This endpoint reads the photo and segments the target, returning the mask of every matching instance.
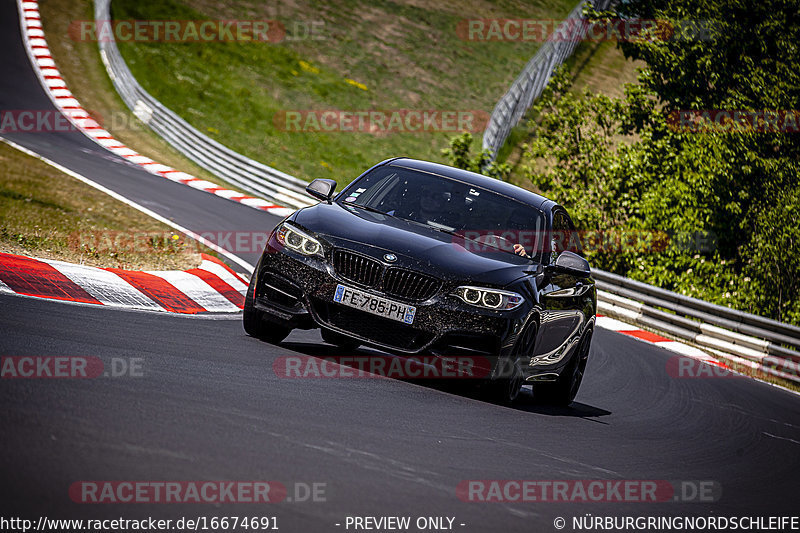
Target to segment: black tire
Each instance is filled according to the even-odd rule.
[[[525,356],[531,353],[535,345],[537,328],[534,323],[527,327],[523,336],[515,347],[511,356],[499,362],[500,366],[497,371],[498,376],[487,385],[487,396],[491,401],[504,405],[512,405],[519,398],[523,382],[523,373],[521,363]]]
[[[252,276],[245,299],[243,309],[243,326],[246,333],[253,337],[273,344],[277,344],[284,340],[291,333],[291,328],[279,326],[279,325],[265,321],[263,312],[257,310],[254,306],[255,276]]]
[[[573,402],[580,388],[587,363],[592,334],[590,332],[583,340],[575,355],[556,381],[550,382],[540,382],[533,385],[534,400],[541,403],[560,406],[567,406]]]
[[[512,405],[518,398],[520,394],[523,382],[522,375],[522,371],[520,366],[519,357],[505,359],[499,363],[503,366],[499,370],[501,377],[494,379],[487,385],[486,396],[490,401],[503,405]]]
[[[333,331],[324,328],[320,330],[322,338],[326,343],[334,345],[340,348],[340,349],[349,351],[357,349],[361,344],[359,341]]]

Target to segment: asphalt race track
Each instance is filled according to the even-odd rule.
[[[271,366],[277,356],[298,354],[337,354],[311,333],[293,333],[281,347],[271,347],[243,334],[239,321],[190,319],[141,312],[119,311],[2,295],[0,330],[3,355],[96,355],[102,358],[142,358],[143,376],[87,380],[3,380],[0,396],[2,404],[2,501],[7,513],[56,517],[173,516],[217,513],[277,515],[287,531],[332,531],[345,515],[450,515],[466,525],[464,531],[525,530],[546,530],[555,517],[583,514],[740,514],[777,515],[792,512],[800,444],[800,403],[795,395],[746,379],[673,379],[664,371],[670,353],[612,332],[598,330],[586,383],[571,409],[539,408],[527,397],[517,409],[500,407],[449,390],[387,379],[288,379],[276,377]],[[280,503],[251,510],[246,504],[217,508],[200,505],[89,505],[70,502],[67,487],[78,480],[278,480],[288,487],[295,482],[325,482],[326,503]],[[714,480],[722,486],[722,497],[717,503],[466,503],[455,497],[458,482],[475,479],[601,479]]]
[[[89,379],[2,379],[0,390],[0,516],[67,518],[175,518],[183,516],[275,516],[281,531],[343,531],[346,516],[455,516],[454,529],[465,531],[554,531],[553,519],[566,518],[582,515],[776,516],[794,514],[800,472],[800,396],[745,378],[676,379],[666,371],[673,353],[616,333],[597,329],[583,387],[571,408],[538,407],[527,394],[515,409],[487,403],[457,387],[384,379],[288,379],[277,377],[272,364],[283,355],[339,355],[314,332],[295,332],[279,347],[246,336],[238,319],[208,319],[111,309],[0,295],[0,356],[94,356],[105,361],[138,359],[143,375]],[[9,135],[13,140],[193,230],[268,230],[278,219],[265,213],[153,176],[110,154],[79,133]],[[293,498],[295,483],[324,483],[324,501],[284,502],[272,504],[78,504],[69,499],[69,486],[80,480],[275,480],[284,484]],[[570,502],[481,503],[460,501],[455,488],[464,480],[670,480],[675,485],[709,480],[720,490],[717,502]],[[21,43],[14,2],[0,4],[0,62],[0,109],[53,109],[31,69]],[[256,254],[243,257],[252,263]]]

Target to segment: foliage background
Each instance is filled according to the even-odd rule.
[[[673,22],[691,31],[618,44],[627,58],[644,61],[637,83],[626,85],[623,96],[615,98],[588,91],[572,91],[565,71],[558,72],[534,106],[522,172],[532,188],[567,207],[579,230],[602,230],[640,238],[621,248],[590,247],[584,251],[594,266],[681,293],[794,324],[800,324],[800,133],[759,131],[751,129],[682,131],[669,125],[669,114],[681,110],[799,110],[800,102],[800,2],[792,0],[679,0],[666,3],[652,0],[633,0],[619,4],[615,12],[590,12],[594,19],[642,18]],[[450,148],[444,152],[452,164],[505,179],[510,170],[506,164],[487,164],[487,154],[470,155],[470,137],[462,135],[452,140]],[[670,236],[665,250],[640,237],[647,234]]]

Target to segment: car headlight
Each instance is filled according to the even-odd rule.
[[[514,309],[524,302],[524,298],[519,294],[514,292],[495,289],[484,288],[471,286],[461,286],[456,289],[455,294],[463,301],[468,304],[483,308],[501,310],[509,310]]]
[[[307,256],[311,256],[316,255],[324,257],[323,248],[319,241],[296,227],[288,223],[283,223],[278,229],[276,235],[278,241],[283,245],[292,250]]]

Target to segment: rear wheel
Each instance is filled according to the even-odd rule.
[[[554,405],[566,406],[573,402],[581,385],[587,362],[591,340],[591,332],[584,339],[577,352],[556,381],[535,383],[533,387],[534,399],[539,402]]]
[[[275,344],[280,343],[289,335],[291,328],[285,327],[270,323],[264,320],[264,313],[255,308],[254,303],[255,281],[255,275],[251,279],[245,299],[243,310],[243,327],[247,334],[258,339]]]
[[[334,345],[344,350],[354,350],[359,347],[361,343],[359,341],[333,331],[323,328],[321,331],[322,338],[326,343]]]

